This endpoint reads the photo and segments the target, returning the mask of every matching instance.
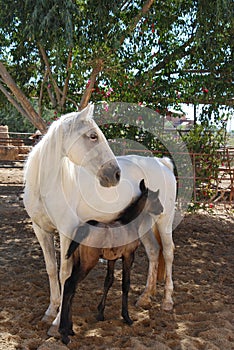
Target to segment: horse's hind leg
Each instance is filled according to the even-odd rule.
[[[54,238],[53,233],[42,230],[37,224],[33,223],[34,232],[39,242],[43,252],[45,261],[46,269],[48,275],[50,288],[50,304],[43,318],[43,321],[49,322],[57,315],[58,309],[60,302],[60,289],[58,277],[58,273],[56,256],[54,242]]]
[[[101,301],[98,306],[98,311],[97,320],[99,321],[103,321],[104,319],[104,312],[106,301],[107,296],[108,292],[112,285],[114,281],[114,267],[116,260],[108,260],[107,273],[105,278],[104,287],[104,292]]]
[[[146,307],[150,305],[151,301],[151,296],[155,296],[156,292],[157,272],[158,266],[159,246],[157,241],[151,229],[150,231],[140,238],[142,243],[143,244],[147,254],[149,262],[148,273],[147,279],[146,286],[144,291],[139,298],[136,304],[142,307]]]
[[[167,221],[167,225],[162,222],[164,221],[160,221],[158,224],[158,228],[159,230],[163,248],[163,254],[165,262],[166,275],[165,288],[164,297],[162,305],[162,307],[165,311],[169,311],[172,310],[173,306],[173,302],[172,297],[174,286],[173,287],[172,272],[172,267],[174,256],[174,245],[172,235],[172,225],[169,226]]]

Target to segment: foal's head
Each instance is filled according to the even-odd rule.
[[[145,211],[149,213],[149,214],[156,215],[160,215],[163,211],[164,209],[159,198],[159,190],[155,191],[148,190],[148,197],[147,202],[145,206]]]
[[[155,192],[148,189],[145,185],[144,179],[142,179],[139,185],[141,193],[139,197],[132,202],[128,207],[123,210],[118,219],[122,224],[127,224],[137,218],[139,214],[143,211],[150,214],[157,215],[161,214],[163,211],[163,207],[158,197],[159,197],[159,190]]]
[[[147,199],[148,194],[148,190],[145,186],[144,179],[142,179],[140,183],[140,187],[141,193],[133,202],[120,213],[116,221],[118,221],[122,224],[127,224],[134,220],[143,210]]]
[[[139,204],[142,204],[144,207],[144,211],[154,215],[160,215],[163,211],[164,208],[163,207],[159,198],[159,190],[155,191],[149,190],[151,189],[146,188],[144,181],[144,179],[142,179],[140,183],[141,196],[139,198]]]

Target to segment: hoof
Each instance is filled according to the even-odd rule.
[[[60,332],[62,343],[66,345],[69,343],[70,343],[70,339],[69,336],[73,336],[75,334],[72,329],[68,329],[70,330],[66,329],[60,328],[58,330],[59,334]]]
[[[130,326],[134,323],[133,322],[128,316],[128,318],[124,318],[125,323]]]
[[[133,322],[129,316],[128,311],[124,311],[123,313],[122,311],[122,316],[124,320],[125,323],[130,326],[131,324],[132,326]]]
[[[162,305],[162,309],[165,311],[169,311],[173,310],[173,302],[164,301]]]
[[[60,335],[58,330],[58,326],[52,325],[49,329],[47,333],[49,336],[56,338],[60,338]]]
[[[150,307],[151,305],[151,301],[150,297],[140,296],[140,297],[136,303],[137,308],[138,307],[141,307],[146,309]]]
[[[96,317],[97,321],[104,321],[104,316],[100,314],[99,313]]]
[[[70,341],[70,338],[68,336],[64,335],[62,337],[62,343],[66,345],[68,345]]]
[[[42,322],[49,324],[51,324],[56,316],[57,315],[53,316],[51,315],[47,315],[45,314],[42,319]]]
[[[70,329],[68,333],[69,333],[70,336],[74,336],[75,335],[75,331],[74,333],[73,329]]]

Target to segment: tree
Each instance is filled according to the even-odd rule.
[[[44,132],[47,128],[44,120],[76,108],[82,109],[90,100],[101,101],[145,102],[148,106],[163,112],[169,105],[184,102],[197,104],[206,103],[210,105],[209,113],[220,105],[233,106],[233,78],[232,74],[233,64],[233,3],[229,0],[210,0],[206,1],[184,0],[139,0],[135,1],[125,0],[102,1],[92,0],[85,1],[37,0],[10,0],[6,1],[0,0],[0,38],[1,42],[0,65],[0,89],[3,94],[0,103],[4,106],[6,99],[16,107],[18,111],[38,128]],[[32,99],[37,100],[38,108],[33,108]]]

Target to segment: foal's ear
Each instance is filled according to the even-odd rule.
[[[144,179],[143,178],[140,182],[140,185],[139,186],[142,193],[146,192],[147,190],[146,186],[145,185]]]
[[[155,197],[157,197],[158,199],[159,195],[159,188],[155,193]]]
[[[94,104],[89,103],[84,109],[79,112],[79,120],[86,120],[92,118],[93,118]]]

